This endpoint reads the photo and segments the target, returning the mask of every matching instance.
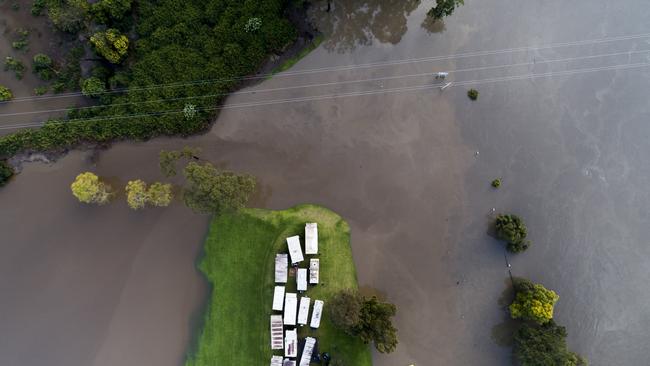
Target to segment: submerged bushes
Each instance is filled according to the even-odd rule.
[[[15,173],[13,167],[5,162],[6,161],[0,161],[0,187],[5,185],[14,174]]]

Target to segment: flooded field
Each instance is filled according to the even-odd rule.
[[[104,207],[86,207],[75,202],[68,186],[78,172],[90,169],[118,184],[134,178],[158,179],[157,152],[189,145],[203,148],[203,156],[224,167],[257,175],[261,190],[253,206],[282,209],[305,201],[325,205],[343,216],[351,224],[353,249],[361,287],[381,294],[399,306],[397,321],[400,343],[395,354],[375,356],[375,365],[503,365],[511,362],[502,298],[507,297],[508,279],[502,246],[488,235],[493,210],[520,214],[527,222],[533,245],[528,252],[509,258],[514,275],[527,277],[559,292],[556,319],[569,329],[569,347],[589,358],[592,365],[640,365],[647,364],[650,320],[648,223],[650,169],[645,159],[650,149],[646,89],[649,79],[650,32],[645,23],[650,9],[640,0],[612,6],[603,0],[533,3],[509,1],[468,2],[443,24],[426,22],[425,15],[432,2],[351,1],[335,5],[329,14],[322,3],[311,15],[330,38],[291,70],[313,70],[293,77],[279,75],[232,97],[209,133],[189,139],[158,139],[144,143],[120,143],[92,158],[89,153],[75,152],[53,165],[31,164],[1,194],[0,294],[0,365],[180,365],[206,294],[204,283],[194,267],[208,220],[177,205],[167,210],[129,211],[124,201]],[[479,52],[497,52],[317,72],[318,68]],[[459,83],[441,92],[428,72],[451,71],[450,80]],[[480,90],[479,101],[471,102],[465,94],[470,86]],[[495,191],[488,185],[493,178],[502,177],[504,186]],[[300,97],[313,100],[299,102],[286,100]],[[243,105],[273,100],[269,105]],[[353,95],[384,90],[380,94]]]

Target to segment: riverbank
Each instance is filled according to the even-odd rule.
[[[328,301],[339,289],[358,288],[356,272],[352,258],[349,226],[342,218],[330,210],[315,205],[302,205],[287,210],[273,211],[258,209],[246,209],[234,214],[221,215],[212,220],[205,245],[205,254],[199,266],[212,286],[210,302],[196,352],[189,356],[186,366],[229,365],[262,365],[268,363],[271,358],[269,323],[270,308],[273,300],[275,254],[286,250],[286,240],[288,236],[303,234],[305,222],[317,222],[319,235],[320,285],[310,288],[307,293],[311,298],[324,300],[325,308],[321,325],[318,330],[300,328],[300,337],[311,336],[317,338],[320,352],[329,352],[334,359],[341,359],[346,365],[371,366],[369,346],[337,329],[330,323],[327,308]]]

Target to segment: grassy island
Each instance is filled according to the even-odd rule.
[[[319,256],[321,265],[320,284],[309,289],[306,294],[313,299],[322,299],[326,303],[321,324],[319,330],[312,330],[307,326],[299,328],[299,337],[312,336],[317,337],[319,350],[329,352],[333,358],[342,360],[345,365],[371,366],[370,347],[358,339],[334,328],[329,319],[327,305],[332,296],[342,289],[358,287],[350,245],[350,230],[348,225],[340,216],[329,210],[315,205],[302,205],[287,210],[273,211],[258,209],[244,209],[237,213],[218,216],[213,219],[205,245],[205,255],[200,264],[200,268],[212,285],[210,302],[196,349],[187,357],[186,366],[239,365],[261,366],[268,365],[271,358],[269,322],[274,286],[274,259],[277,252],[286,252],[286,238],[293,235],[304,235],[305,222],[317,222],[319,234]],[[295,278],[291,277],[287,286],[287,291],[295,291]]]

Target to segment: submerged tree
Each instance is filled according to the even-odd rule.
[[[7,101],[13,98],[13,95],[10,89],[4,86],[0,85],[0,102],[5,101]]]
[[[79,174],[71,185],[71,189],[74,196],[81,202],[85,203],[104,204],[108,202],[111,195],[109,186],[101,181],[98,176],[90,172],[84,172],[86,173]]]
[[[129,181],[126,186],[125,190],[127,195],[127,203],[129,207],[135,210],[141,209],[145,207],[148,200],[147,188],[145,182],[141,180],[137,180],[133,181]]]
[[[441,19],[446,16],[450,16],[458,6],[464,5],[464,0],[436,0],[436,6],[430,9],[427,15],[436,19]]]
[[[217,170],[212,164],[208,163],[200,164],[195,162],[191,162],[185,167],[184,174],[188,184],[183,193],[183,198],[186,205],[196,212],[217,214],[225,212],[235,211],[245,206],[250,196],[254,192],[256,184],[254,177],[246,174],[237,174],[233,172]]]
[[[158,182],[154,182],[156,183],[151,184],[147,192],[148,196],[148,203],[153,206],[160,207],[164,207],[168,206],[171,202],[173,197],[171,184],[165,184]]]
[[[530,246],[530,241],[526,240],[527,234],[527,228],[520,217],[516,215],[506,214],[499,214],[496,219],[496,232],[498,238],[507,242],[507,249],[511,252],[516,253],[524,251]]]
[[[568,350],[566,343],[567,333],[565,327],[559,326],[552,320],[541,326],[536,326],[524,323],[515,333],[513,350],[515,357],[521,366],[547,366],[551,365],[566,366],[587,366],[588,362],[584,358],[577,354]]]
[[[202,151],[198,148],[184,147],[180,150],[173,150],[169,151],[165,150],[160,151],[159,156],[159,164],[161,171],[165,176],[170,177],[177,175],[176,169],[176,165],[179,159],[193,159],[197,160],[199,159],[197,155]]]
[[[515,299],[509,307],[510,313],[513,319],[521,319],[533,321],[538,324],[543,324],[549,322],[553,317],[554,304],[558,301],[559,297],[554,291],[546,289],[542,284],[535,284],[528,280],[524,279],[518,279],[515,283],[515,290],[516,294]]]

